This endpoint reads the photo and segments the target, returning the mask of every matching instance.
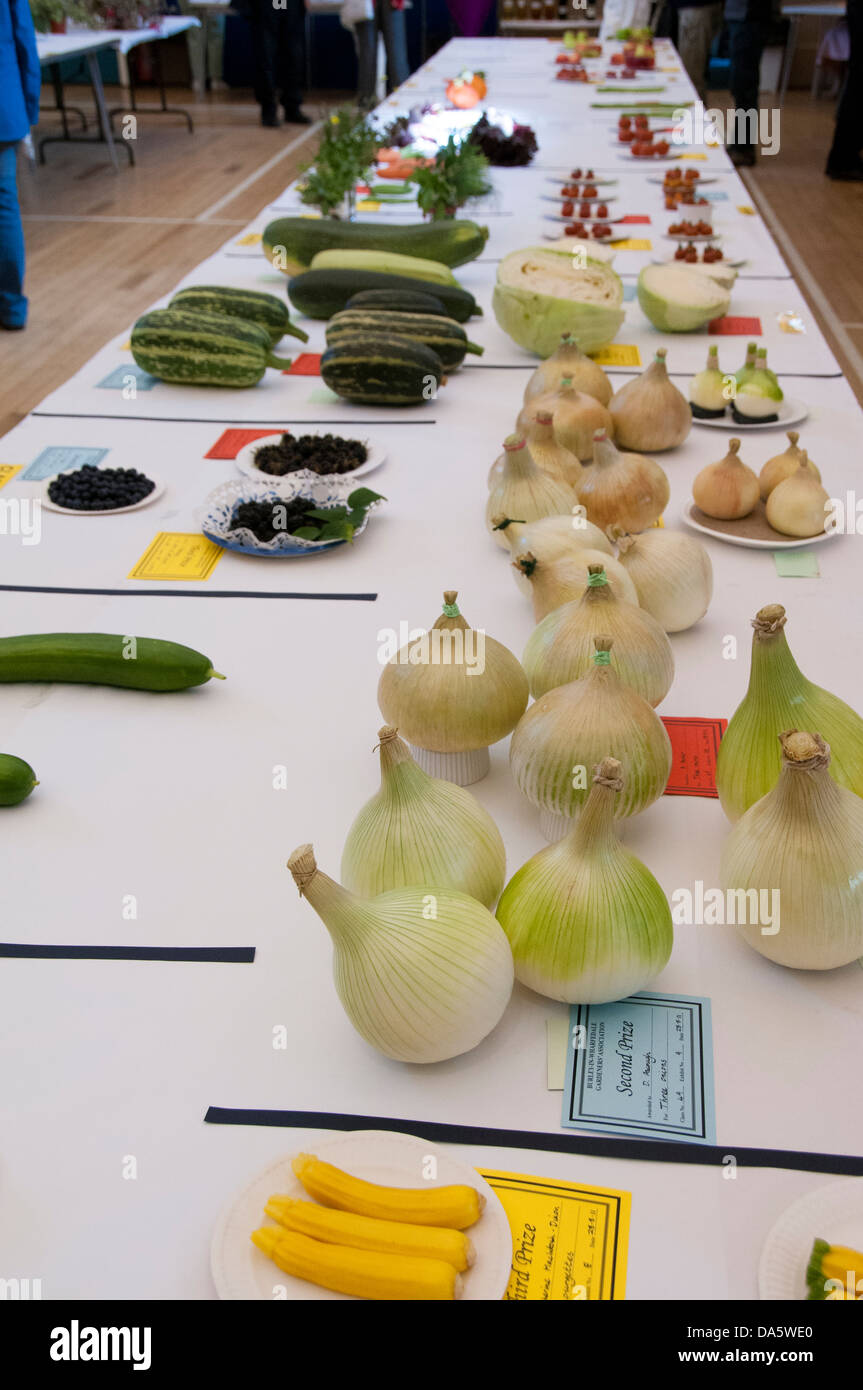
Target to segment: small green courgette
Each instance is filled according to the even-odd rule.
[[[224,679],[212,666],[208,658],[186,646],[169,641],[101,633],[61,633],[28,635],[0,638],[0,682],[31,682],[88,683],[162,692],[182,690],[204,683],[213,677]]]
[[[0,806],[14,806],[24,801],[38,784],[34,771],[26,761],[14,755],[0,753]]]

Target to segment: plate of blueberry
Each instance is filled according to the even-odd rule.
[[[156,500],[165,491],[165,484],[135,469],[88,465],[65,471],[46,481],[43,487],[42,504],[50,510],[71,515],[113,515],[138,509]]]

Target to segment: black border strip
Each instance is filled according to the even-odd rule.
[[[270,426],[281,428],[291,425],[332,425],[336,423],[344,423],[353,426],[376,426],[406,424],[433,426],[439,422],[435,419],[401,420],[396,418],[367,420],[358,420],[351,417],[347,420],[334,422],[332,418],[288,420],[283,416],[272,419],[263,419],[238,422],[227,419],[208,417],[163,417],[130,415],[126,413],[118,414],[88,413],[84,414],[34,409],[23,418],[54,418],[74,420],[125,420],[132,422],[182,424],[204,424],[221,425],[225,428],[243,429]]]
[[[122,589],[17,585],[0,584],[0,591],[28,593],[42,593],[76,595],[131,596],[172,596],[212,598],[325,600],[330,601],[377,601],[378,593],[307,593],[268,591],[248,591],[181,589]]]
[[[721,1167],[732,1156],[739,1167],[783,1169],[848,1176],[863,1176],[863,1157],[789,1150],[708,1145],[658,1140],[617,1139],[450,1124],[419,1120],[410,1121],[386,1117],[311,1111],[237,1109],[208,1106],[204,1123],[297,1128],[319,1128],[346,1131],[372,1129],[415,1135],[436,1142],[522,1149],[631,1160]]]
[[[172,961],[238,963],[254,963],[256,947],[204,947],[200,948],[184,947],[86,946],[11,943],[0,943],[0,957],[35,959],[64,959]]]

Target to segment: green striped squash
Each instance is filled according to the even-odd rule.
[[[468,341],[464,328],[452,319],[421,313],[345,309],[333,316],[329,321],[326,331],[327,344],[333,346],[349,337],[396,334],[426,345],[437,353],[445,370],[452,370],[460,366],[467,352],[481,355],[483,349]]]
[[[253,386],[263,377],[267,367],[286,369],[291,361],[273,356],[269,332],[257,324],[227,316],[169,308],[150,311],[137,320],[131,335],[131,351],[136,364],[152,375],[165,381],[182,384],[245,387]]]
[[[273,345],[287,334],[308,342],[308,333],[292,323],[286,303],[276,296],[265,292],[228,287],[203,285],[184,288],[174,295],[168,307],[196,313],[200,312],[220,314],[242,319],[258,324],[267,330]]]
[[[364,335],[352,338],[345,338],[325,351],[321,359],[321,375],[326,385],[339,396],[355,403],[398,406],[416,405],[433,398],[444,379],[444,370],[440,357],[430,348],[406,338]]]

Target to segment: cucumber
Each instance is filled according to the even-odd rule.
[[[439,356],[430,348],[406,338],[363,335],[355,338],[346,338],[326,350],[321,358],[321,375],[326,385],[339,396],[355,403],[398,406],[420,404],[433,398],[444,379],[444,369]]]
[[[386,309],[405,312],[450,317],[439,298],[422,292],[381,289],[373,289],[360,292],[352,297],[345,306],[346,309]]]
[[[223,679],[205,656],[186,646],[169,641],[99,633],[54,633],[0,638],[0,682],[31,682],[88,683],[162,692],[181,690],[205,683],[212,677]]]
[[[346,250],[323,250],[313,257],[310,269],[357,269],[397,275],[438,285],[459,285],[450,268],[438,261],[389,252],[357,249]]]
[[[480,254],[488,237],[488,230],[467,219],[447,219],[403,225],[381,222],[352,222],[334,218],[283,217],[273,221],[265,228],[262,239],[264,254],[279,268],[292,275],[309,266],[318,252],[336,250],[359,250],[423,258],[451,267],[466,263]],[[384,196],[392,196],[389,189]]]
[[[464,328],[453,320],[435,315],[374,310],[346,309],[333,316],[329,321],[326,332],[327,346],[333,346],[347,338],[395,334],[426,345],[435,351],[440,358],[446,372],[461,366],[467,352],[482,355],[483,349],[468,341]]]
[[[335,270],[311,270],[290,279],[287,289],[288,296],[297,311],[313,319],[325,320],[344,308],[354,295],[364,291],[377,290],[432,294],[443,306],[450,317],[461,323],[465,322],[473,315],[481,315],[482,311],[470,293],[460,287],[430,284],[424,281],[374,271],[339,269]]]
[[[287,334],[308,342],[308,334],[290,321],[287,307],[279,297],[265,292],[216,286],[191,286],[177,292],[172,298],[168,307],[189,311],[221,314],[258,324],[268,332],[273,345]]]
[[[27,762],[16,756],[8,754],[0,754],[0,806],[14,806],[24,801],[38,784],[34,771]]]

